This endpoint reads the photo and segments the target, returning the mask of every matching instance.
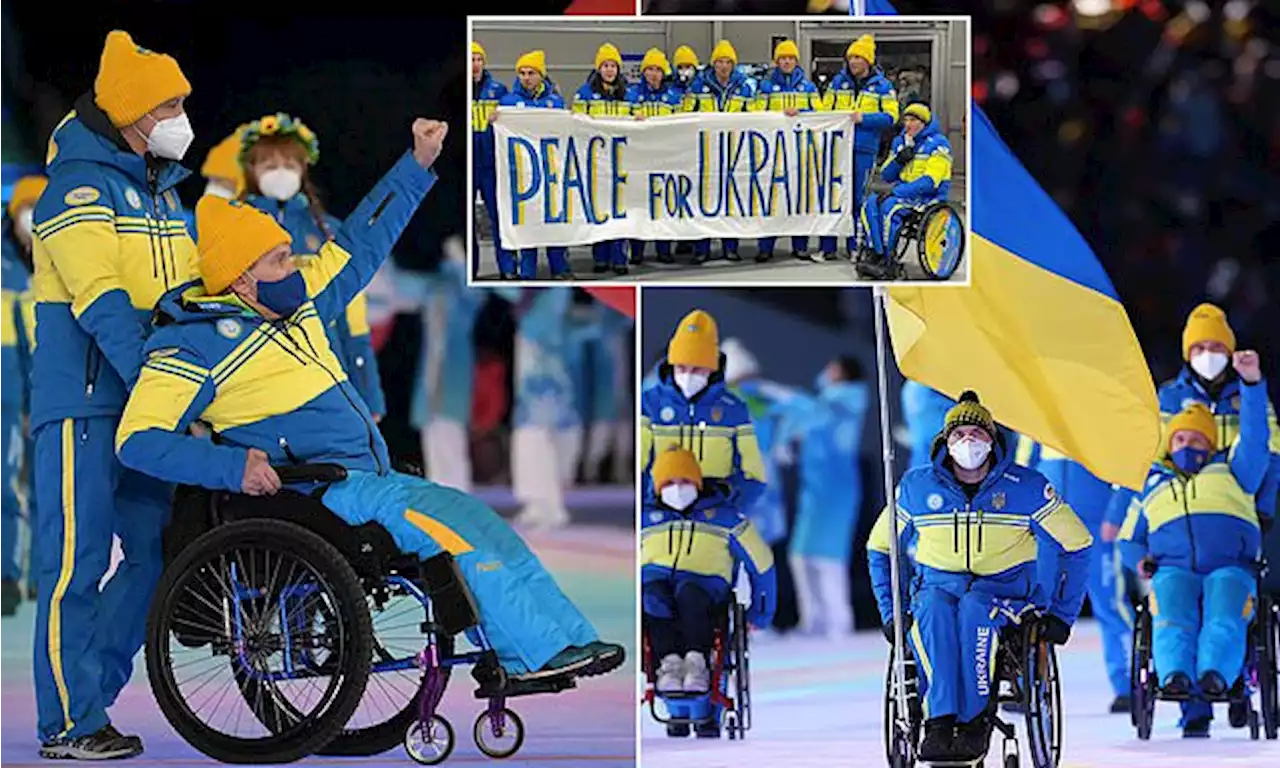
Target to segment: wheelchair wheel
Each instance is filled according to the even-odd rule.
[[[1027,729],[1027,739],[1034,768],[1057,768],[1061,757],[1063,720],[1061,689],[1055,646],[1041,639],[1039,629],[1034,625],[1027,630],[1024,642],[1022,666],[1022,689]]]
[[[744,739],[746,732],[750,727],[750,668],[748,627],[745,616],[745,608],[735,600],[733,604],[732,625],[732,655],[735,689],[735,710],[732,724],[727,722],[730,739],[734,739],[736,730],[737,738]]]
[[[1257,655],[1257,672],[1261,706],[1261,715],[1263,731],[1268,740],[1276,740],[1280,731],[1280,695],[1278,689],[1280,682],[1277,657],[1280,652],[1280,608],[1270,596],[1263,596],[1259,602],[1259,609],[1255,624]]]
[[[525,727],[520,717],[513,711],[504,707],[496,712],[485,710],[478,715],[473,727],[473,738],[476,745],[484,755],[494,759],[504,759],[515,755],[522,746],[525,736]]]
[[[884,736],[887,764],[892,768],[912,768],[916,763],[916,750],[922,725],[922,713],[919,708],[915,662],[909,651],[904,661],[904,681],[909,712],[905,719],[907,726],[905,730],[901,727],[902,719],[894,685],[894,671],[895,655],[891,647],[886,675],[884,709],[883,714]]]
[[[353,570],[336,549],[312,532],[283,521],[256,519],[228,523],[205,534],[189,545],[163,574],[148,619],[146,659],[149,680],[160,709],[174,729],[192,746],[216,760],[229,763],[285,763],[310,755],[328,743],[347,722],[363,694],[369,673],[371,625],[363,591]],[[192,616],[177,609],[181,606],[201,605],[200,615],[218,622],[197,628],[209,638],[208,645],[192,649],[181,642]],[[244,698],[245,679],[253,680],[254,697]],[[215,682],[220,671],[229,679],[220,685]],[[235,686],[241,695],[228,695],[228,686]]]
[[[1137,605],[1134,628],[1133,655],[1131,670],[1131,720],[1136,729],[1139,740],[1149,740],[1152,732],[1155,706],[1158,694],[1156,675],[1153,665],[1151,639],[1151,619],[1147,603]]]
[[[426,726],[415,720],[407,729],[403,738],[403,744],[407,754],[419,765],[437,765],[449,757],[455,747],[455,734],[449,721],[439,715],[434,715]]]
[[[928,277],[935,280],[947,280],[954,274],[961,262],[964,251],[966,236],[962,218],[952,205],[944,202],[930,206],[922,215],[917,231],[917,253],[919,264]]]

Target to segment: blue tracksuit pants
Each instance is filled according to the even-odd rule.
[[[1195,682],[1208,671],[1217,671],[1230,685],[1239,677],[1243,669],[1247,628],[1254,615],[1256,596],[1255,576],[1243,567],[1231,566],[1217,569],[1206,575],[1201,575],[1187,569],[1165,566],[1158,570],[1152,580],[1151,610],[1153,621],[1153,654],[1157,679],[1162,683],[1173,673],[1182,672]],[[1194,699],[1183,704],[1183,720],[1212,715],[1211,705],[1203,701]]]
[[[495,239],[496,259],[500,273],[504,275],[514,275],[516,271],[515,257],[513,251],[501,247],[501,242],[498,219],[498,210],[496,200],[496,172],[494,167],[481,164],[473,164],[473,176],[480,193]],[[477,251],[473,258],[478,259],[478,243],[474,247]],[[477,241],[473,237],[473,244]]]
[[[710,255],[712,239],[696,240],[694,246],[695,255]],[[728,254],[737,252],[739,245],[739,240],[735,238],[731,239],[727,238],[721,240],[724,253]]]
[[[763,254],[772,255],[775,249],[775,245],[778,238],[774,237],[768,238],[760,238],[758,244],[759,253]],[[792,249],[796,253],[808,251],[808,238],[803,236],[791,237]]]
[[[637,264],[643,259],[647,244],[647,241],[639,240],[631,240],[631,252],[632,258]],[[655,241],[654,245],[657,253],[660,258],[669,258],[672,254],[673,245],[671,241]]]
[[[425,559],[448,550],[454,557],[477,604],[481,626],[504,668],[515,675],[537,670],[570,645],[582,646],[599,639],[596,630],[561,590],[521,538],[497,513],[470,495],[417,477],[393,472],[383,475],[353,471],[347,480],[329,487],[323,498],[324,505],[353,526],[373,521],[386,528],[401,550]]]
[[[906,219],[915,208],[915,203],[898,199],[891,195],[881,198],[871,195],[865,200],[860,210],[860,224],[866,236],[866,241],[870,248],[882,257],[887,255],[890,245],[894,240]]]
[[[548,262],[552,276],[556,276],[570,271],[570,266],[568,258],[568,249],[564,247],[550,247],[546,249]],[[533,279],[537,277],[537,263],[538,249],[532,248],[519,250],[519,277],[523,279]]]
[[[863,199],[863,193],[866,188],[868,178],[875,166],[876,154],[872,153],[854,153],[854,178],[852,184],[854,212],[862,211]],[[822,253],[830,255],[837,251],[837,236],[827,236],[820,238],[820,248]],[[856,246],[856,236],[846,238],[846,249],[851,254],[855,252]]]
[[[626,240],[612,240],[591,245],[595,264],[613,267],[618,266],[623,266],[627,265]]]
[[[20,412],[18,408],[4,407],[0,412],[0,435],[3,441],[3,486],[0,490],[0,547],[3,551],[0,555],[0,575],[5,580],[21,580],[21,565],[19,557],[19,522],[22,512],[16,488],[18,474],[24,451]]]
[[[37,487],[39,509],[46,511],[36,519],[33,553],[38,595],[34,663],[39,732],[43,741],[61,735],[76,737],[93,733],[108,722],[106,711],[129,679],[135,654],[143,645],[150,601],[162,570],[161,533],[170,515],[173,487],[125,468],[116,460],[114,443],[118,417],[101,417],[46,423],[35,434],[35,471],[43,479]],[[113,533],[121,537],[125,558],[101,592],[98,585],[109,565]]]

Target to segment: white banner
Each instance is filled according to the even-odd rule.
[[[581,245],[616,239],[669,240],[716,238],[756,238],[764,236],[850,234],[853,230],[852,158],[854,127],[847,113],[812,113],[791,117],[779,112],[741,113],[691,113],[643,120],[588,118],[562,109],[502,108],[494,125],[496,151],[498,220],[504,247],[510,248]]]

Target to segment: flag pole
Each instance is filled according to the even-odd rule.
[[[887,513],[889,517],[889,537],[890,577],[893,611],[893,655],[891,695],[896,699],[898,717],[896,722],[891,724],[894,739],[908,732],[909,713],[906,694],[903,612],[901,601],[900,545],[898,531],[898,518],[893,465],[894,453],[891,433],[887,365],[887,343],[885,325],[885,287],[877,284],[873,289],[876,354],[884,483]]]

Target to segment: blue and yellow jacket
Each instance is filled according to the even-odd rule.
[[[632,114],[639,116],[652,117],[671,115],[681,111],[683,97],[682,92],[665,80],[657,89],[652,88],[643,78],[638,84],[633,85],[628,89],[626,98],[632,109]]]
[[[952,473],[944,444],[936,447],[931,465],[909,469],[898,485],[895,509],[896,527],[903,553],[914,545],[912,593],[925,586],[937,586],[950,592],[964,592],[977,586],[997,596],[1024,599],[1072,624],[1077,616],[1085,594],[1091,535],[1071,508],[1040,473],[1016,464],[1002,437],[993,447],[995,463],[971,499]],[[892,619],[889,552],[890,516],[887,507],[876,521],[867,546],[872,583],[882,620]],[[1044,545],[1058,549],[1062,575],[1058,585],[1042,585],[1037,574],[1038,547]]]
[[[1018,464],[1035,469],[1048,479],[1096,537],[1111,500],[1114,486],[1093,475],[1087,468],[1058,451],[1038,443],[1025,436],[1019,436],[1019,440],[1016,459]]]
[[[628,86],[620,74],[615,80],[614,87],[610,90],[599,73],[593,71],[575,94],[572,105],[572,111],[577,114],[582,114],[594,117],[628,117],[632,115],[632,105],[627,99]]]
[[[707,386],[690,401],[673,382],[671,365],[664,364],[660,367],[658,385],[643,392],[641,412],[641,455],[644,462],[644,491],[652,497],[651,474],[652,462],[657,453],[675,447],[687,448],[697,455],[704,479],[725,479],[733,491],[729,501],[740,510],[750,510],[765,489],[766,476],[752,420],[745,403],[724,385],[722,369],[713,373]]]
[[[727,83],[722,85],[716,77],[713,68],[707,67],[692,82],[683,97],[682,110],[686,112],[745,112],[754,110],[756,103],[756,90],[753,82],[735,68]]]
[[[517,79],[513,84],[511,90],[499,99],[498,106],[505,106],[565,109],[566,105],[563,98],[550,79],[544,79],[536,93],[527,91]]]
[[[502,99],[508,92],[507,87],[491,75],[487,69],[482,72],[480,83],[473,85],[473,91],[471,107],[472,154],[473,168],[482,169],[493,169],[495,161],[494,141],[490,118]]]
[[[3,280],[0,286],[0,367],[3,381],[0,385],[0,403],[6,411],[25,411],[29,392],[29,381],[24,363],[29,357],[30,341],[24,317],[24,305],[30,308],[29,292],[30,274],[18,255],[19,244],[12,232],[12,222],[6,219],[2,237],[3,256],[2,260]]]
[[[161,295],[195,277],[195,244],[186,230],[182,206],[174,187],[190,173],[177,163],[136,155],[88,95],[77,101],[76,107],[54,130],[49,143],[47,166],[49,185],[34,209],[34,288],[37,324],[33,376],[41,383],[32,393],[31,428],[58,419],[119,415],[141,367],[151,312]]]
[[[1261,533],[1255,497],[1269,466],[1266,421],[1266,380],[1255,385],[1240,384],[1239,435],[1227,450],[1219,451],[1194,475],[1187,476],[1166,463],[1154,465],[1141,496],[1130,505],[1117,539],[1126,566],[1136,570],[1141,558],[1149,552],[1158,565],[1184,568],[1202,574],[1227,566],[1252,567],[1259,555]]]
[[[953,160],[950,143],[939,131],[936,120],[932,120],[915,136],[915,153],[913,158],[904,166],[896,160],[897,153],[905,147],[905,132],[900,133],[892,142],[888,159],[880,171],[883,180],[894,184],[892,191],[893,196],[903,201],[922,202],[947,199],[949,195]]]
[[[754,111],[782,111],[793,109],[803,112],[817,111],[823,109],[823,102],[817,88],[807,76],[802,68],[797,66],[789,76],[776,67],[770,70],[760,82],[756,93],[753,107]]]
[[[862,119],[855,128],[855,153],[875,155],[879,149],[879,142],[884,133],[898,122],[900,108],[895,88],[878,68],[872,69],[866,78],[858,80],[846,66],[832,79],[823,98],[825,110],[850,111],[862,112]]]
[[[146,344],[145,361],[115,437],[118,455],[125,466],[167,481],[228,490],[239,490],[248,448],[266,451],[272,463],[334,462],[355,470],[384,474],[390,470],[387,448],[365,405],[330,347],[325,327],[372,278],[437,177],[406,153],[346,219],[334,240],[323,244],[318,255],[301,265],[309,298],[292,317],[268,322],[232,294],[207,296],[197,281],[167,293],[157,309],[157,328]],[[188,427],[197,419],[209,423],[219,438],[215,441],[187,436]]]
[[[369,409],[376,414],[385,414],[387,410],[375,353],[372,345],[367,296],[363,290],[358,293],[343,313],[329,320],[327,331],[332,348]],[[246,200],[254,207],[274,217],[291,235],[293,252],[300,255],[316,255],[325,241],[332,239],[342,225],[342,221],[328,214],[324,216],[325,229],[322,230],[311,211],[307,197],[300,193],[289,201],[281,202],[267,196],[248,194]]]
[[[1240,433],[1241,383],[1232,370],[1228,374],[1228,380],[1216,395],[1210,393],[1189,366],[1185,364],[1178,376],[1160,386],[1158,394],[1162,422],[1167,425],[1170,419],[1193,402],[1202,403],[1213,413],[1218,426],[1217,445],[1230,446],[1236,442]],[[1265,517],[1274,517],[1276,513],[1276,500],[1280,487],[1280,425],[1273,405],[1267,400],[1265,404],[1265,416],[1268,434],[1269,464],[1261,485],[1256,494],[1257,509]],[[1123,522],[1137,494],[1130,489],[1118,489],[1115,494],[1107,511],[1106,521],[1118,525]],[[1154,464],[1160,465],[1159,457]]]
[[[707,488],[694,504],[684,511],[674,509],[653,498],[645,505],[641,536],[641,572],[642,584],[658,581],[693,581],[702,587],[718,602],[727,601],[734,583],[737,563],[745,564],[750,579],[753,599],[761,599],[765,623],[771,621],[776,608],[776,574],[772,552],[751,523],[738,511],[737,507]]]

